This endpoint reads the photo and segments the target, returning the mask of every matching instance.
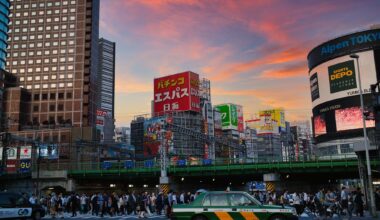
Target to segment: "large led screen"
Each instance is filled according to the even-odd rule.
[[[324,116],[323,115],[319,115],[315,117],[314,118],[314,130],[315,136],[317,136],[321,135],[326,134],[327,130],[326,129],[326,121]]]
[[[335,110],[335,114],[336,126],[337,131],[343,131],[347,130],[363,128],[362,113],[360,107],[351,107],[349,108],[339,109]],[[366,120],[366,127],[373,127],[376,125],[375,124],[374,120]]]

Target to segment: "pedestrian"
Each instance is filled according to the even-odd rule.
[[[157,215],[161,215],[162,214],[162,210],[164,207],[164,203],[165,201],[164,197],[163,192],[159,192],[159,193],[156,200],[156,209]]]
[[[86,201],[87,199],[85,194],[83,193],[81,197],[80,198],[80,214],[85,214],[86,212],[85,213],[86,209],[86,205],[87,203]]]
[[[76,195],[73,193],[72,193],[70,198],[69,201],[70,206],[72,215],[70,216],[73,217],[77,216],[77,212],[76,214],[78,204]]]
[[[156,209],[156,200],[157,198],[154,192],[153,192],[150,197],[150,207],[151,213],[154,213]]]
[[[29,198],[29,203],[32,205],[36,205],[37,203],[37,196],[36,198],[35,194],[31,194],[33,195]]]
[[[58,219],[59,217],[63,219],[64,218],[63,209],[63,195],[64,194],[60,193],[57,200],[57,215]]]
[[[346,187],[342,187],[342,189],[340,195],[340,202],[342,209],[342,211],[345,213],[349,211],[347,211],[348,207],[348,193]]]
[[[50,205],[50,214],[52,218],[55,218],[57,213],[56,211],[57,201],[57,197],[55,193],[53,192],[52,191],[49,207]]]
[[[130,209],[130,212],[128,214],[134,213],[136,216],[136,208],[137,198],[135,192],[136,191],[132,191],[132,192],[129,197],[128,201],[128,205]]]
[[[377,211],[380,211],[380,188],[377,188],[375,194],[375,202]]]
[[[354,202],[356,206],[356,210],[357,216],[363,217],[364,215],[364,206],[363,195],[361,191],[361,189],[362,188],[358,187],[356,192],[356,196],[355,197]]]

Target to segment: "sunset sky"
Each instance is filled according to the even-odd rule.
[[[200,74],[201,78],[211,79],[213,105],[232,101],[243,106],[245,119],[253,118],[257,111],[274,107],[284,107],[287,121],[311,119],[311,105],[306,56],[312,48],[332,38],[348,33],[367,29],[374,24],[380,24],[379,10],[380,6],[379,0],[267,0],[113,0],[101,0],[100,15],[100,36],[112,41],[116,42],[116,97],[115,109],[117,126],[128,126],[135,115],[150,113],[150,105],[153,98],[153,78],[189,70]]]

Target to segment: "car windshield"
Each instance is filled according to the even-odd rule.
[[[262,203],[249,194],[248,193],[244,193],[244,195],[248,196],[248,197],[252,202],[253,204],[258,205],[262,205]]]

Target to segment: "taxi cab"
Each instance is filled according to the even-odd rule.
[[[206,192],[199,194],[193,202],[189,204],[173,205],[171,219],[180,220],[255,220],[298,220],[297,214],[295,209],[291,207],[286,207],[271,205],[264,205],[262,204],[246,192],[234,191],[236,192],[213,191],[215,192]]]
[[[0,195],[0,219],[31,219],[38,220],[44,217],[45,213],[44,209],[39,205],[31,205],[21,194],[9,192],[1,192]]]

